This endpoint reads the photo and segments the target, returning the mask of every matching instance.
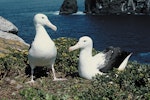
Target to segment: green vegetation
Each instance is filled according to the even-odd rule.
[[[119,72],[115,69],[106,75],[100,76],[102,75],[98,75],[92,80],[87,80],[79,77],[78,75],[77,66],[79,51],[68,52],[68,48],[76,43],[76,39],[64,38],[60,38],[55,40],[54,40],[58,49],[58,53],[56,61],[55,68],[57,72],[57,76],[61,77],[65,77],[69,80],[65,81],[53,81],[51,74],[46,73],[49,68],[43,67],[37,67],[35,70],[35,74],[36,78],[35,79],[36,83],[33,85],[24,83],[30,80],[30,68],[28,64],[27,57],[27,51],[22,51],[12,50],[12,53],[5,57],[0,59],[0,100],[13,100],[11,99],[18,100],[125,100],[150,100],[150,65],[144,64],[140,64],[136,62],[129,62],[127,68],[123,71]],[[93,50],[94,54],[98,51]]]
[[[89,97],[85,100],[95,98],[95,100],[99,100],[100,97],[103,100],[139,100],[150,100],[150,72],[149,74],[150,69],[150,65],[141,65],[137,63],[133,62],[130,62],[127,69],[125,71],[119,72],[115,69],[111,72],[106,75],[101,76],[99,75],[96,76],[92,82],[92,86],[82,95],[82,98],[87,97]]]

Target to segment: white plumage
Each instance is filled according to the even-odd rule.
[[[88,79],[92,79],[92,77],[93,77],[97,74],[101,74],[101,75],[104,73],[99,70],[105,68],[108,64],[112,54],[114,53],[112,52],[114,51],[110,50],[107,52],[103,52],[99,53],[94,56],[92,56],[92,54],[93,42],[91,38],[87,36],[84,36],[80,38],[77,44],[69,48],[69,51],[74,51],[72,50],[80,49],[79,62],[78,68],[79,74],[82,77]],[[121,64],[122,65],[118,66],[118,70],[124,70],[124,69],[127,64],[128,60],[131,55],[130,53],[124,60]],[[112,67],[114,66],[110,66],[108,67]]]
[[[48,19],[46,15],[42,14],[36,14],[34,17],[34,23],[36,31],[36,34],[34,40],[31,45],[30,49],[29,50],[28,58],[31,69],[31,81],[27,82],[30,83],[30,82],[32,83],[34,82],[33,78],[34,68],[37,66],[47,66],[51,68],[52,68],[52,69],[54,80],[63,80],[61,79],[56,78],[55,73],[54,65],[57,54],[57,50],[55,45],[54,43],[48,34],[44,27],[44,26],[48,26],[50,28],[55,31],[57,30],[57,27],[51,23]]]

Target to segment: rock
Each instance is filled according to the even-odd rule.
[[[90,14],[95,13],[99,13],[97,12],[98,10],[96,6],[96,0],[85,0],[85,13]]]
[[[10,33],[17,34],[18,32],[18,28],[12,23],[1,16],[0,17],[0,29],[1,31]]]
[[[13,91],[11,95],[15,96],[17,94],[14,92]]]
[[[77,0],[64,0],[64,1],[60,9],[60,10],[59,14],[63,14],[66,15],[76,13],[78,9],[77,2]]]
[[[0,31],[0,37],[8,40],[12,40],[20,42],[28,46],[30,45],[23,40],[23,39],[18,36],[14,34],[12,34],[5,32]]]
[[[85,13],[88,14],[97,14],[102,15],[117,14],[117,15],[120,14],[137,14],[135,15],[140,14],[150,14],[150,0],[85,0]]]
[[[11,80],[10,83],[12,85],[16,84],[16,81],[15,80]]]
[[[109,4],[109,8],[108,13],[111,14],[119,14],[123,13],[121,10],[121,6],[124,0],[112,0]]]
[[[6,77],[5,80],[6,82],[10,82],[11,79],[8,77]]]
[[[0,57],[3,57],[12,52],[11,50],[13,49],[21,51],[23,50],[27,50],[29,48],[29,44],[25,43],[23,40],[24,39],[22,39],[16,35],[15,34],[11,34],[4,32],[0,31]]]
[[[121,9],[122,1],[124,0],[85,0],[85,13],[90,14],[103,14],[101,15],[106,14],[116,14],[121,13]]]
[[[3,57],[12,52],[12,49],[19,50],[19,51],[26,50],[29,48],[29,44],[24,41],[23,39],[16,35],[17,31],[18,33],[18,28],[13,24],[9,21],[0,16],[0,57]],[[15,34],[11,34],[11,33],[15,33]]]
[[[135,9],[136,13],[141,13],[150,14],[150,0],[138,0],[135,2],[137,6],[136,7],[136,11]]]
[[[16,89],[18,90],[22,88],[24,86],[20,84],[17,84]]]

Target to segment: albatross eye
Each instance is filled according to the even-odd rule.
[[[44,17],[41,18],[44,19]]]
[[[85,42],[86,42],[86,40],[82,41]]]

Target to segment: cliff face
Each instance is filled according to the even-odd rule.
[[[113,14],[119,15],[120,14],[132,14],[134,15],[145,14],[149,15],[150,13],[150,0],[85,0],[85,11],[83,11],[87,14],[106,15]],[[64,2],[61,7],[60,12],[60,14],[69,14],[76,13],[77,11],[77,5],[76,0],[64,0]]]
[[[107,14],[150,14],[150,0],[85,0],[85,13],[90,14],[102,14],[100,15]]]

